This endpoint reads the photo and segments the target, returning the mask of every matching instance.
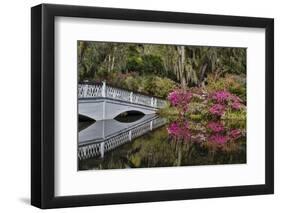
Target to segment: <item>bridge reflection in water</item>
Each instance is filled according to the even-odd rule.
[[[155,114],[147,114],[138,120],[130,123],[126,122],[120,122],[114,119],[103,120],[99,120],[79,132],[78,157],[79,160],[82,160],[95,157],[99,157],[103,158],[106,152],[110,151],[124,144],[132,141],[132,140],[145,134],[166,124],[167,120],[164,118],[162,118]]]

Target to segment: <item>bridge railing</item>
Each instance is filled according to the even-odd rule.
[[[78,149],[78,160],[82,160],[94,157],[104,157],[104,153],[105,153],[118,147],[121,145],[131,141],[136,138],[141,136],[147,133],[148,132],[158,128],[166,124],[166,120],[167,119],[159,117],[155,119],[143,124],[133,128],[127,131],[112,137],[110,137],[101,142],[97,143],[88,144],[83,146],[79,146]]]
[[[78,98],[82,98],[105,97],[120,100],[137,104],[140,104],[157,108],[162,108],[166,105],[166,101],[162,99],[154,97],[152,97],[138,93],[134,93],[134,92],[106,85],[105,81],[101,84],[79,84],[78,87]]]

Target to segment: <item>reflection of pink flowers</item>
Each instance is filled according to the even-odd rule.
[[[205,134],[201,133],[196,134],[191,136],[192,141],[196,143],[200,143],[205,142],[206,138]]]
[[[169,134],[172,134],[173,135],[178,133],[180,128],[178,124],[179,123],[174,122],[170,124],[167,129]]]
[[[236,140],[237,139],[241,136],[241,131],[238,129],[234,129],[230,131],[229,135],[232,139]]]
[[[191,135],[188,128],[189,128],[188,123],[186,122],[181,123],[177,122],[174,122],[170,124],[167,129],[169,134],[170,135],[174,137],[176,139],[185,139],[185,140],[189,139]]]
[[[220,116],[224,113],[225,107],[223,105],[219,104],[214,104],[209,110],[211,114]]]
[[[213,135],[212,134],[209,138],[209,141],[213,143],[215,143],[221,145],[222,145],[228,142],[229,139],[228,136],[217,134]]]
[[[212,122],[209,122],[207,126],[211,131],[215,132],[219,132],[224,131],[224,127],[220,122],[216,122],[210,121]]]

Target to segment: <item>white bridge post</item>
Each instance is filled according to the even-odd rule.
[[[151,105],[153,108],[153,96],[151,99]]]
[[[130,95],[130,101],[132,104],[133,100],[133,92],[131,92]]]
[[[153,121],[150,121],[150,129],[152,132],[153,128]]]
[[[104,143],[103,141],[100,145],[100,150],[101,158],[105,157],[104,156]]]
[[[101,94],[102,92],[102,97],[106,97],[106,83],[104,80],[102,83],[102,89]]]

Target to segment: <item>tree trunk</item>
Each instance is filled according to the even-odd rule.
[[[209,64],[205,63],[201,66],[200,71],[200,83],[199,81],[200,85],[203,83],[205,76],[206,70],[208,66],[208,65]]]
[[[187,85],[186,84],[185,67],[185,47],[183,46],[177,46],[177,48],[179,56],[178,60],[179,68],[179,72],[182,89],[183,88],[185,89]]]
[[[111,70],[112,72],[114,68],[115,59],[114,54],[112,57]]]

